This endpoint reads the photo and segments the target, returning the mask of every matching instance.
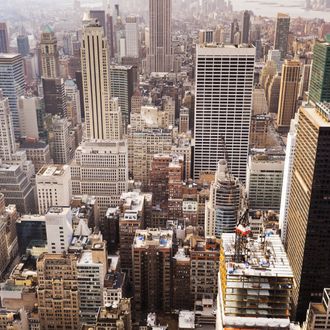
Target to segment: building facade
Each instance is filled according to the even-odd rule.
[[[252,94],[254,71],[255,48],[251,47],[227,45],[223,47],[216,45],[197,45],[196,64],[197,69],[196,74],[195,124],[194,178],[198,179],[201,171],[210,170],[216,172],[218,160],[227,159],[230,172],[240,180],[245,181],[249,141],[250,122],[252,109]]]
[[[330,281],[330,274],[328,270],[328,263],[330,256],[330,251],[327,247],[328,238],[327,234],[329,225],[327,220],[330,212],[329,186],[330,164],[330,121],[330,107],[325,104],[320,104],[316,107],[307,106],[300,107],[295,151],[288,208],[287,231],[285,245],[290,263],[292,267],[296,285],[293,289],[294,316],[296,320],[303,321],[310,301],[319,301],[323,291]]]

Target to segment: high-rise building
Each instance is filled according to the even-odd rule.
[[[245,181],[248,154],[250,123],[252,108],[252,94],[254,75],[255,48],[251,46],[213,45],[198,45],[196,56],[196,76],[195,123],[194,178],[198,179],[201,171],[210,170],[215,172],[219,160],[227,159],[230,173],[240,180]]]
[[[65,95],[64,80],[61,78],[42,78],[43,91],[44,97],[45,108],[45,112],[53,115],[57,114],[66,118],[67,114]]]
[[[243,14],[243,22],[242,27],[243,25],[242,36],[242,43],[244,44],[248,44],[250,39],[250,12],[247,10],[245,10]]]
[[[230,39],[230,43],[233,44],[234,44],[235,38],[235,36],[238,32],[239,34],[239,25],[237,19],[236,20],[235,18],[231,24]]]
[[[70,121],[75,125],[79,123],[80,125],[81,121],[81,110],[80,97],[80,93],[77,85],[75,81],[71,79],[69,79],[65,81],[64,87],[66,99],[67,107],[67,116]]]
[[[73,232],[72,223],[72,214],[70,206],[53,206],[48,209],[45,215],[46,230],[47,238],[47,243],[48,253],[59,254],[67,251],[72,239]]]
[[[48,137],[50,148],[51,156],[55,164],[68,164],[74,155],[74,143],[73,145],[74,136],[71,135],[70,130],[70,122],[68,122],[67,118],[61,118],[58,116],[54,116],[52,119],[52,123],[48,130]]]
[[[215,180],[212,184],[210,190],[210,197],[205,209],[205,232],[206,236],[215,236],[220,239],[223,233],[233,233],[239,220],[243,205],[244,192],[242,187],[237,178],[233,177],[228,170],[226,160],[220,160],[218,164],[218,168],[215,175]]]
[[[241,225],[237,229],[236,238],[235,233],[223,235],[218,279],[219,290],[217,302],[217,329],[232,329],[236,330],[244,328],[263,329],[290,329],[290,307],[291,293],[294,283],[292,270],[279,237],[271,233],[264,238],[253,239],[243,236],[250,230]]]
[[[277,16],[275,32],[274,48],[278,50],[280,50],[282,60],[286,56],[288,48],[288,38],[290,26],[290,16],[286,14],[282,13],[278,13]]]
[[[85,133],[87,139],[109,139],[110,130],[110,86],[108,48],[107,43],[102,26],[98,23],[93,21],[84,27],[81,51],[82,75],[84,100],[85,118]]]
[[[33,96],[21,96],[18,100],[18,104],[19,118],[21,137],[27,137],[32,138],[39,139],[38,116],[38,108],[40,112],[42,106],[41,103],[43,102],[41,98]]]
[[[57,47],[57,40],[54,33],[51,28],[47,25],[43,31],[41,35],[40,47],[41,53],[41,76],[44,78],[49,78],[54,79],[59,77],[59,55]]]
[[[126,19],[125,29],[126,33],[125,35],[126,37],[126,56],[130,58],[139,58],[140,53],[139,46],[139,37],[138,20],[136,16],[127,16]]]
[[[70,205],[71,195],[72,197],[71,188],[71,180],[70,169],[68,165],[46,165],[36,174],[36,184],[38,200],[39,213],[45,214],[51,206],[66,206]]]
[[[2,90],[0,88],[0,159],[4,161],[7,160],[7,161],[12,159],[12,155],[16,152],[16,147],[11,115],[9,107],[9,102],[7,97],[4,97]]]
[[[17,37],[17,43],[18,53],[20,53],[23,57],[28,55],[30,51],[29,41],[28,36],[24,35],[20,35],[18,36]]]
[[[184,249],[179,249],[173,258],[173,308],[181,310],[182,309],[190,310],[192,307],[192,300],[190,286],[191,267],[191,263],[190,256],[185,254]]]
[[[0,22],[0,53],[8,53],[9,51],[9,42],[7,26],[5,22]]]
[[[121,265],[121,269],[126,272],[129,280],[132,280],[133,275],[132,268],[132,243],[133,243],[136,231],[145,227],[145,196],[137,192],[122,193],[120,204],[119,231],[119,238]]]
[[[37,289],[38,305],[38,311],[41,328],[46,330],[55,329],[69,329],[76,330],[81,329],[80,324],[80,310],[77,271],[77,257],[71,254],[46,254],[41,255],[38,259],[37,264],[38,290]]]
[[[13,124],[14,129],[15,137],[20,137],[20,131],[18,109],[17,99],[24,94],[25,89],[24,70],[23,60],[20,54],[0,54],[0,87],[2,90],[4,97],[8,97],[9,102],[9,106],[11,113]]]
[[[148,229],[146,230],[137,230],[135,236],[132,246],[133,266],[134,297],[135,305],[135,309],[140,312],[161,311],[171,311],[172,287],[172,280],[173,236],[173,231],[169,230]]]
[[[78,258],[77,264],[78,286],[80,302],[81,318],[81,322],[89,324],[94,324],[98,309],[103,305],[103,290],[105,278],[108,268],[106,244],[102,239],[102,234],[99,238],[97,235],[91,238],[90,246],[82,251],[81,252]],[[79,248],[79,239],[75,241]]]
[[[299,88],[299,96],[300,98],[305,100],[306,98],[305,93],[309,91],[310,78],[311,72],[311,64],[304,64],[302,68],[301,77]]]
[[[286,60],[282,67],[281,81],[279,99],[277,121],[277,127],[280,132],[284,132],[289,130],[291,120],[293,119],[297,110],[297,104],[299,88],[300,74],[300,62],[295,60]]]
[[[218,291],[217,284],[219,268],[220,246],[220,240],[208,237],[206,238],[193,238],[192,240],[190,252],[191,264],[191,294],[194,300],[203,299],[208,299],[215,300]]]
[[[172,0],[149,0],[149,32],[150,40],[149,49],[147,57],[147,70],[149,73],[154,72],[169,72],[172,70],[173,60],[171,40],[171,24],[172,4]]]
[[[279,223],[279,227],[281,231],[281,239],[284,244],[286,240],[287,226],[288,206],[290,195],[291,183],[293,171],[293,164],[295,149],[297,132],[298,122],[298,114],[296,114],[295,118],[291,121],[290,130],[288,134],[286,147],[284,168],[283,177],[282,191],[280,208]]]
[[[71,163],[72,187],[72,191],[74,195],[91,195],[97,197],[100,210],[100,218],[104,219],[108,207],[117,207],[122,193],[127,191],[128,171],[128,152],[126,140],[115,141],[105,140],[95,140],[84,142],[76,149],[75,158]]]
[[[330,211],[329,187],[330,177],[330,106],[326,104],[319,104],[315,107],[307,106],[300,108],[292,175],[290,194],[288,206],[287,233],[285,244],[289,260],[293,270],[295,284],[292,295],[296,320],[303,321],[310,301],[319,301],[324,288],[330,283],[330,275],[328,268],[330,253],[328,246],[328,234],[330,227],[328,220]]]
[[[172,143],[172,134],[170,130],[154,129],[145,129],[145,130],[134,132],[130,135],[128,139],[129,149],[129,169],[133,176],[134,180],[142,183],[145,188],[148,184],[151,162],[153,158],[154,154],[163,153],[168,153],[171,151]]]
[[[313,52],[313,62],[312,64],[311,75],[309,93],[309,100],[315,103],[318,102],[324,102],[322,101],[330,102],[330,36],[328,36],[326,42],[317,42],[314,47]]]
[[[281,199],[284,164],[284,152],[272,152],[272,150],[267,150],[264,152],[256,152],[250,155],[249,157],[247,173],[247,180],[246,184],[249,203],[249,209],[274,210],[279,211],[280,207]]]
[[[268,102],[269,113],[278,113],[279,101],[280,90],[281,82],[281,75],[276,74],[276,75],[272,77],[267,91],[268,98],[267,102]]]
[[[0,160],[0,191],[4,194],[5,198],[6,204],[12,204],[16,205],[18,212],[23,213],[34,213],[35,211],[34,186],[31,183],[30,179],[25,171],[24,163],[9,165],[11,164],[2,163]]]
[[[107,13],[106,18],[107,37],[109,53],[110,58],[113,59],[115,55],[115,50],[114,35],[113,16],[112,17],[110,13]]]
[[[122,118],[123,122],[122,125],[125,132],[126,128],[130,121],[131,103],[131,99],[135,90],[137,82],[137,68],[134,66],[128,66],[110,65],[110,83],[111,97],[115,97],[118,98],[118,102],[122,114]]]

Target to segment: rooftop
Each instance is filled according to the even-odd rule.
[[[172,247],[172,243],[173,231],[171,230],[161,230],[153,228],[148,228],[150,229],[142,230],[137,230],[135,236],[133,243],[134,248],[148,248],[149,246],[153,246],[161,248],[170,248]]]
[[[39,171],[37,174],[39,176],[47,177],[54,176],[62,176],[65,172],[69,171],[69,166],[67,165],[44,165]]]
[[[142,192],[133,191],[131,192],[123,193],[120,198],[124,208],[125,208],[125,213],[129,213],[129,211],[143,212],[144,202],[144,195],[140,193]],[[125,215],[124,218],[126,218]]]
[[[227,273],[231,275],[237,275],[271,277],[289,277],[293,278],[293,274],[285,251],[280,238],[278,235],[275,235],[270,231],[265,234],[265,237],[256,239],[248,238],[247,239],[246,251],[249,251],[249,254],[245,254],[245,262],[236,262],[232,261],[235,254],[235,233],[225,234],[222,235],[223,246],[226,259]]]
[[[106,275],[104,285],[108,288],[114,289],[114,290],[122,288],[124,280],[125,280],[125,273],[119,272],[111,272]]]
[[[183,310],[184,311],[180,311],[179,316],[179,328],[188,329],[195,329],[195,313],[191,311],[187,311]]]

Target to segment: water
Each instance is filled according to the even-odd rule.
[[[315,18],[321,18],[326,21],[330,22],[330,11],[321,11],[305,10],[305,0],[232,0],[234,10],[240,11],[243,10],[252,10],[256,15],[260,15],[270,17],[275,17],[278,12],[283,12],[288,14],[292,17],[301,17],[310,19]]]

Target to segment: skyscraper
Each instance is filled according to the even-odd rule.
[[[250,27],[250,12],[246,10],[243,14],[243,24],[242,39],[242,43],[247,44],[249,43]]]
[[[53,115],[58,114],[61,116],[66,116],[67,114],[66,104],[65,99],[65,95],[64,80],[60,78],[42,78],[42,82],[44,94],[45,112]]]
[[[85,130],[86,138],[91,139],[108,139],[110,132],[110,90],[109,65],[107,41],[104,35],[103,27],[98,23],[93,21],[84,27],[81,51],[82,74],[85,115]]]
[[[122,115],[123,123],[123,128],[125,131],[127,126],[130,122],[131,100],[133,95],[135,88],[137,84],[137,68],[134,66],[128,66],[110,65],[110,85],[111,97],[117,97]]]
[[[172,267],[173,249],[172,245],[173,231],[168,230],[150,229],[144,230],[137,230],[132,247],[133,265],[133,274],[135,307],[137,311],[170,311],[171,307],[172,279]]]
[[[11,160],[13,155],[16,151],[15,140],[12,123],[12,120],[10,112],[8,98],[4,97],[2,90],[0,88],[0,159],[5,160]]]
[[[287,225],[288,206],[290,195],[291,184],[293,168],[293,164],[295,149],[297,132],[298,118],[298,114],[296,114],[295,118],[291,121],[290,130],[288,134],[287,141],[285,156],[284,170],[283,177],[282,191],[280,208],[279,225],[281,232],[281,238],[283,243],[286,241]]]
[[[9,51],[9,42],[7,26],[5,22],[0,22],[0,53],[8,53]]]
[[[295,320],[303,321],[310,301],[319,301],[323,291],[330,283],[329,261],[330,259],[329,238],[330,224],[329,220],[330,208],[329,186],[330,176],[330,108],[328,104],[318,104],[317,108],[309,106],[300,107],[295,152],[293,164],[292,176],[288,210],[287,233],[285,245],[290,263],[292,267],[296,284],[293,289],[293,297]]]
[[[286,14],[282,13],[278,13],[276,22],[275,37],[274,44],[274,48],[280,50],[282,59],[286,57],[288,46],[288,39],[290,24],[290,16]]]
[[[137,18],[136,16],[127,16],[126,19],[125,29],[126,33],[126,56],[129,57],[134,58],[138,58],[139,56],[139,34]]]
[[[18,137],[20,136],[20,130],[19,121],[18,106],[17,99],[24,94],[25,89],[24,70],[23,60],[20,54],[0,54],[0,88],[2,89],[4,97],[8,97],[9,102],[9,106],[11,113],[13,124],[15,136]]]
[[[314,47],[313,56],[313,61],[311,75],[309,93],[309,100],[315,103],[318,102],[324,102],[322,101],[330,102],[330,36],[328,34],[326,42],[317,42]]]
[[[55,329],[69,329],[76,330],[80,329],[79,319],[80,313],[77,273],[77,257],[72,254],[60,254],[43,254],[38,258],[37,265],[38,288],[37,292],[38,302],[38,311],[41,328],[46,330]]]
[[[147,69],[149,72],[170,72],[172,68],[173,58],[171,46],[171,22],[172,0],[149,0],[149,20],[150,42],[149,51],[147,57]]]
[[[195,123],[194,178],[198,179],[201,171],[207,170],[216,171],[219,159],[227,159],[230,173],[239,179],[245,181],[248,152],[250,123],[252,108],[252,92],[254,76],[254,70],[255,48],[249,47],[228,45],[224,46],[210,45],[198,45],[196,57],[196,79]]]
[[[295,60],[286,60],[282,67],[281,83],[280,88],[279,100],[277,122],[277,126],[279,131],[289,131],[290,123],[294,116],[297,110],[297,102],[299,89],[300,73],[300,62]]]
[[[41,35],[40,47],[41,51],[41,74],[43,78],[59,78],[59,55],[57,47],[57,40],[54,33],[51,28],[47,25],[43,31]]]
[[[20,53],[23,57],[29,54],[30,50],[28,36],[24,35],[21,35],[17,36],[17,43],[18,53]]]
[[[243,189],[238,180],[231,175],[228,171],[226,160],[220,160],[219,162],[217,171],[215,176],[215,180],[212,184],[210,190],[210,198],[205,209],[205,232],[206,236],[215,236],[220,239],[223,233],[233,233],[237,225],[240,215],[242,203]]]

